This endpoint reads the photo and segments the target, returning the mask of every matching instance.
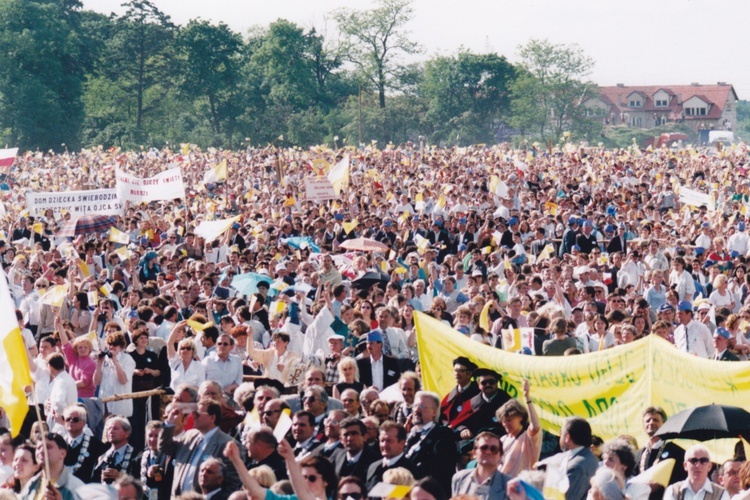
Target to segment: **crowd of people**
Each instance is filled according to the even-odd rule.
[[[28,388],[29,413],[18,436],[0,429],[0,497],[41,498],[361,499],[370,496],[421,500],[539,498],[553,467],[563,471],[558,486],[567,499],[750,498],[750,466],[740,448],[733,459],[714,465],[707,449],[698,445],[685,450],[654,435],[669,416],[658,406],[643,410],[644,444],[629,435],[602,444],[583,417],[567,418],[558,439],[542,429],[528,380],[514,399],[502,390],[502,367],[479,366],[459,352],[451,365],[456,385],[447,395],[423,389],[419,357],[429,355],[430,345],[417,345],[414,312],[429,314],[479,343],[503,350],[503,330],[533,327],[533,346],[523,352],[534,356],[584,355],[657,335],[693,355],[727,362],[750,358],[750,278],[747,273],[748,152],[744,145],[723,149],[608,150],[576,146],[433,148],[404,145],[384,148],[252,148],[229,151],[192,147],[134,152],[98,149],[62,154],[27,153],[3,174],[0,195],[4,216],[0,256],[22,330],[34,384]],[[114,223],[125,240],[108,230],[66,238],[58,233],[75,208],[29,213],[25,193],[113,188],[117,169],[144,178],[179,165],[186,185],[185,198],[126,205]],[[321,176],[341,160],[348,164],[348,181],[333,200],[308,200],[304,179]],[[204,241],[195,230],[203,222],[235,218],[235,222],[213,241]],[[641,474],[670,457],[676,460],[669,483],[660,485]],[[205,181],[204,174],[225,160],[229,170],[225,182]],[[349,251],[347,242],[363,238],[366,251]]]

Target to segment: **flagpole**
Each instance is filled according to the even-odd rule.
[[[46,422],[42,419],[40,410],[39,409],[39,403],[36,399],[36,389],[35,384],[32,384],[32,389],[36,403],[34,406],[41,432],[43,450],[44,462],[44,472],[46,477],[49,484],[51,484],[51,477],[47,447],[46,440],[46,432],[43,432],[43,427]]]

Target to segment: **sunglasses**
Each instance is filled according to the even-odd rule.
[[[346,499],[359,500],[363,498],[364,498],[363,494],[360,492],[349,492],[345,493],[340,493],[338,496],[338,500],[348,500]]]
[[[495,380],[485,380],[481,382],[481,386],[490,386],[497,385],[498,382]]]
[[[65,417],[65,422],[70,423],[78,423],[83,420],[82,418],[78,417],[67,417],[66,419]]]
[[[703,465],[710,463],[710,459],[706,457],[696,458],[694,457],[687,460],[691,464],[695,465],[699,463]]]
[[[495,454],[499,453],[500,449],[498,446],[485,445],[481,445],[483,446],[478,447],[479,451],[484,452],[488,452],[488,451],[493,454]]]
[[[277,410],[267,410],[262,412],[261,415],[262,416],[269,416],[274,414],[279,413],[283,410],[279,409]]]
[[[228,342],[218,342],[217,345],[222,346],[227,346],[232,345]]]
[[[317,480],[319,476],[315,475],[303,475],[303,478],[309,482],[311,483],[315,483]]]

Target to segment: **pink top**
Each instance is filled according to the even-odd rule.
[[[539,460],[542,444],[543,433],[540,428],[535,435],[531,437],[525,429],[516,439],[509,434],[504,435],[501,439],[504,451],[503,458],[503,462],[500,467],[500,471],[515,478],[521,470],[531,470],[534,464]]]
[[[61,347],[68,364],[68,370],[70,375],[76,382],[83,381],[83,386],[78,387],[78,398],[92,398],[95,394],[96,386],[93,382],[93,378],[96,367],[96,361],[90,357],[82,357],[78,356],[71,343],[67,343]]]

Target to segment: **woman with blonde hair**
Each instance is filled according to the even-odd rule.
[[[276,476],[273,470],[267,465],[260,465],[248,471],[249,475],[255,478],[260,486],[266,488],[270,488],[277,480]]]
[[[360,394],[365,388],[365,384],[359,381],[359,373],[358,366],[355,359],[350,357],[344,357],[338,364],[337,368],[339,375],[339,382],[334,385],[333,394],[333,398],[340,399],[341,394],[348,389],[353,389]]]
[[[86,337],[81,337],[75,338],[71,343],[71,338],[72,332],[58,316],[55,320],[55,327],[62,345],[62,351],[65,357],[69,373],[76,383],[79,398],[90,398],[95,396],[96,386],[93,379],[97,363],[91,356],[93,349],[93,345],[90,339]]]
[[[728,281],[727,276],[723,274],[719,274],[713,280],[712,285],[714,290],[709,297],[709,302],[716,307],[727,307],[730,311],[734,311],[736,303],[736,299],[728,289]]]
[[[184,338],[184,326],[185,322],[180,322],[173,328],[166,345],[168,361],[171,374],[170,388],[175,389],[181,384],[186,383],[197,386],[201,384],[205,379],[205,369],[203,365],[198,359],[196,355],[196,346],[193,340],[189,338]],[[179,340],[177,352],[175,351],[174,344]]]

